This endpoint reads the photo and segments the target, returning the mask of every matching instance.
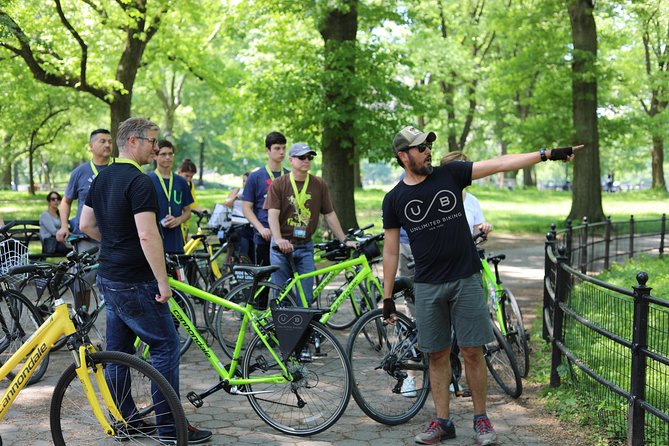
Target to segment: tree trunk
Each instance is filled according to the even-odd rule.
[[[533,170],[533,166],[530,166],[523,168],[523,181],[524,187],[532,187],[536,186],[535,177],[534,179]]]
[[[652,188],[667,192],[667,189],[664,174],[663,166],[664,158],[664,139],[660,136],[653,136],[652,141],[653,146],[652,149]]]
[[[577,153],[574,163],[574,179],[571,210],[569,214],[569,219],[578,220],[587,217],[591,222],[604,220],[601,197],[597,108],[597,81],[595,73],[595,65],[597,57],[597,33],[593,12],[594,6],[592,0],[573,0],[568,9],[570,18],[574,46],[572,68],[572,108],[575,133],[575,144],[585,144],[585,148]]]
[[[28,153],[29,175],[29,195],[35,195],[36,191],[36,186],[34,180],[34,152],[32,148],[29,148]]]
[[[111,132],[113,144],[112,157],[118,157],[118,147],[116,141],[119,125],[131,116],[131,103],[132,99],[131,94],[126,95],[116,95],[114,99],[109,105],[111,117]]]
[[[343,228],[357,227],[354,196],[355,174],[355,138],[354,133],[355,99],[347,86],[355,76],[355,62],[356,38],[358,23],[357,0],[344,0],[338,3],[341,9],[328,10],[319,27],[319,31],[324,41],[324,71],[323,75],[324,105],[325,110],[333,110],[338,119],[334,119],[329,113],[324,116],[322,138],[323,166],[323,177],[329,188],[334,207]]]

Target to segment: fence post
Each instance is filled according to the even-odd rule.
[[[556,238],[556,225],[551,223],[551,231],[546,234],[546,238],[544,254],[545,261],[544,261],[543,302],[543,310],[542,317],[543,321],[542,328],[542,336],[545,342],[550,342],[550,334],[545,322],[546,318],[546,310],[550,308],[552,303],[552,299],[548,290],[548,288],[550,281],[545,280],[552,275],[553,264],[550,259],[547,253],[550,248],[552,253],[555,253]]]
[[[580,270],[582,274],[587,274],[588,248],[588,236],[589,232],[588,223],[588,219],[585,215],[582,220],[583,224],[582,225],[580,247]]]
[[[568,259],[568,262],[571,266],[572,262],[572,255],[573,233],[573,223],[571,219],[567,219],[566,222],[566,241],[565,241]]]
[[[661,257],[663,254],[664,249],[665,245],[666,227],[666,215],[667,214],[663,213],[661,219],[661,227],[660,242],[659,253]]]
[[[648,278],[647,273],[641,272],[636,275],[638,285],[633,287],[634,291],[634,309],[633,322],[632,355],[629,408],[628,413],[628,423],[627,444],[634,446],[644,446],[645,412],[640,402],[645,400],[646,378],[646,353],[642,350],[648,348],[648,324],[649,304],[646,298],[652,289],[646,285]]]
[[[550,385],[557,388],[560,384],[560,377],[558,372],[558,368],[561,363],[562,354],[557,344],[563,344],[563,325],[564,313],[560,305],[567,301],[567,297],[569,293],[570,274],[563,268],[567,260],[565,248],[560,245],[558,252],[556,271],[555,296],[555,303],[553,309],[553,333],[550,380]]]
[[[634,243],[635,223],[634,216],[630,215],[629,236],[629,258],[633,258],[634,254]]]
[[[604,265],[604,270],[608,269],[610,265],[610,249],[611,239],[612,225],[611,216],[606,217],[605,236],[605,242]]]

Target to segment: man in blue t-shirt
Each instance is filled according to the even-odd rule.
[[[271,233],[268,221],[268,211],[263,209],[267,193],[274,179],[290,171],[282,167],[286,152],[286,137],[278,132],[271,132],[265,138],[265,151],[268,158],[268,163],[251,173],[248,178],[242,194],[242,209],[244,216],[252,225],[254,229],[255,261],[257,265],[270,265],[270,260],[269,244],[271,239]]]
[[[569,147],[522,154],[505,155],[491,160],[476,162],[456,162],[433,168],[431,163],[432,145],[437,135],[406,126],[395,136],[392,146],[398,163],[404,168],[406,175],[384,198],[382,209],[384,230],[383,277],[395,277],[399,259],[400,227],[406,231],[415,262],[414,286],[416,323],[418,330],[418,345],[422,352],[429,354],[430,386],[435,404],[436,418],[430,422],[426,430],[414,437],[417,444],[435,444],[455,436],[455,427],[449,417],[449,400],[451,333],[453,329],[464,360],[474,408],[474,427],[477,444],[488,445],[496,442],[497,436],[486,414],[487,382],[486,366],[481,347],[494,339],[480,273],[481,265],[466,218],[461,192],[474,180],[496,173],[520,169],[548,159],[570,161],[573,157],[573,147]],[[393,280],[384,281],[383,318],[392,321],[396,319],[393,297]]]
[[[158,142],[159,149],[154,158],[157,166],[155,172],[150,173],[149,176],[156,190],[158,199],[159,209],[158,217],[160,222],[165,253],[184,253],[184,242],[181,228],[181,224],[186,222],[190,217],[191,211],[190,206],[193,202],[190,188],[186,180],[173,172],[173,165],[175,150],[174,146],[169,140],[162,140]]]
[[[61,222],[61,227],[56,236],[57,240],[61,242],[65,242],[70,232],[70,225],[74,234],[81,234],[79,227],[79,218],[91,184],[98,173],[108,166],[111,155],[112,147],[112,140],[111,133],[105,129],[96,129],[90,134],[89,143],[89,149],[92,155],[91,161],[83,163],[73,170],[70,176],[63,199],[60,204],[59,211]],[[74,200],[78,200],[76,216],[69,221],[72,204]]]

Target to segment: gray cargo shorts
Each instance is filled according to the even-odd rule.
[[[441,284],[415,283],[415,295],[416,323],[418,330],[418,344],[420,349],[425,352],[439,352],[451,346],[452,342],[452,331],[454,329],[458,345],[462,347],[470,347],[481,346],[494,340],[488,307],[480,272],[469,277]]]

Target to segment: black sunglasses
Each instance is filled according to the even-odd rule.
[[[307,159],[310,161],[312,161],[313,160],[315,156],[313,155],[302,155],[300,156],[295,156],[295,158],[296,158],[303,161]]]
[[[411,146],[406,149],[407,151],[411,149],[411,148],[415,148],[418,149],[419,152],[422,153],[427,149],[433,150],[432,149],[432,143],[430,142],[425,142],[415,146]]]

